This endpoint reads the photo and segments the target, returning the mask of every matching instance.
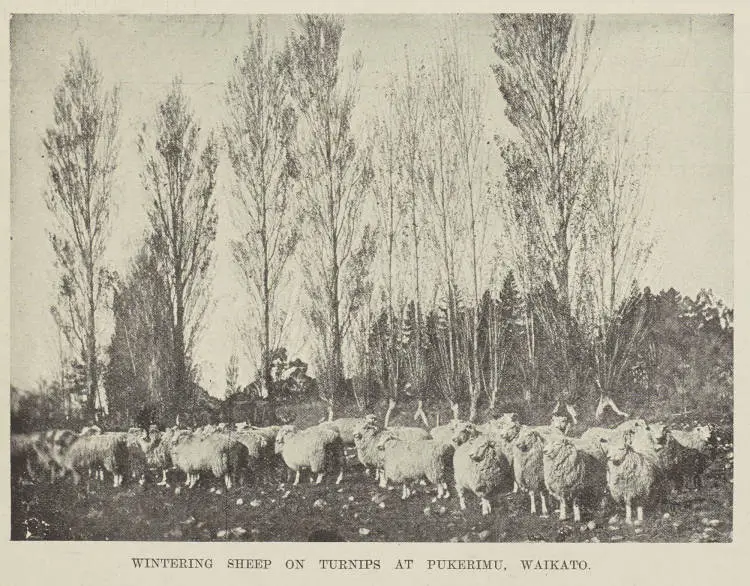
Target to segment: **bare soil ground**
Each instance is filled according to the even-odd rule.
[[[153,479],[143,487],[133,482],[120,488],[91,479],[76,487],[67,479],[55,484],[12,481],[12,539],[182,541],[246,540],[265,541],[511,542],[727,542],[732,540],[733,500],[733,453],[729,444],[722,449],[704,476],[702,490],[687,489],[673,495],[655,510],[646,510],[646,521],[640,526],[624,525],[621,510],[613,505],[603,511],[585,514],[581,523],[560,522],[553,512],[548,519],[529,514],[527,494],[499,495],[490,516],[482,517],[477,499],[467,496],[467,511],[461,511],[453,490],[448,500],[436,500],[433,490],[420,485],[408,501],[401,501],[401,489],[383,490],[354,462],[339,487],[329,478],[319,486],[304,483],[296,487],[281,482],[282,473],[227,491],[219,482],[204,480],[192,490],[184,488],[175,494],[180,479],[174,477],[171,488],[156,486]]]

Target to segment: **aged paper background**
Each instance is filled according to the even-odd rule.
[[[9,542],[8,442],[2,441],[1,467],[5,481],[1,483],[2,506],[0,510],[5,539],[0,546],[0,583],[15,586],[50,583],[59,585],[162,584],[202,584],[209,581],[227,584],[323,581],[332,584],[361,583],[450,584],[463,580],[478,584],[503,580],[563,584],[605,583],[613,585],[671,583],[742,583],[748,579],[745,564],[749,552],[748,529],[747,461],[749,400],[744,388],[748,380],[747,289],[747,262],[744,254],[750,241],[743,222],[748,218],[747,197],[735,198],[735,295],[736,314],[735,437],[737,460],[735,475],[734,544],[423,544],[195,543]],[[433,2],[408,0],[299,2],[243,2],[237,1],[191,2],[175,0],[168,2],[38,1],[4,2],[5,14],[2,48],[4,63],[8,64],[8,16],[15,12],[175,13],[322,12],[435,12],[560,11],[602,13],[637,12],[734,13],[735,41],[735,193],[744,194],[748,187],[748,90],[750,11],[744,2],[564,2]],[[9,237],[0,246],[4,278],[0,280],[2,333],[1,384],[9,390]],[[504,560],[508,570],[498,576],[495,572],[425,571],[423,561],[429,558],[484,558]],[[130,556],[169,557],[214,557],[214,570],[133,570]],[[591,568],[585,572],[524,573],[520,568],[520,558],[584,559]],[[366,572],[317,570],[317,558],[380,558],[382,570]],[[3,156],[0,163],[5,187],[0,223],[3,234],[9,235],[9,118],[0,118]],[[269,571],[231,570],[222,567],[228,557],[270,558],[274,566]],[[414,558],[415,570],[395,572],[391,569],[397,558]],[[308,568],[302,571],[284,570],[283,560],[306,558]],[[4,394],[1,437],[9,438],[8,396]],[[9,84],[7,66],[3,74],[2,97],[4,111],[8,113]]]

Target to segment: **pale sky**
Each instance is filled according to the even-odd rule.
[[[145,229],[147,199],[138,175],[142,166],[135,145],[137,127],[150,118],[176,73],[182,75],[188,94],[204,129],[218,126],[224,114],[222,98],[233,60],[245,42],[249,16],[15,16],[11,23],[11,383],[24,387],[32,386],[40,376],[51,377],[57,370],[57,332],[48,309],[54,298],[53,255],[45,233],[50,219],[42,198],[47,178],[40,137],[52,120],[52,94],[79,39],[87,42],[108,86],[122,84],[121,155],[114,198],[117,204],[109,253],[113,267],[124,273]],[[622,16],[598,16],[594,40],[600,63],[592,82],[593,99],[625,93],[633,102],[638,136],[650,136],[650,170],[647,195],[658,240],[641,283],[658,290],[672,286],[693,297],[700,288],[709,288],[733,306],[733,29],[731,16]],[[448,17],[435,15],[346,16],[342,52],[345,62],[360,49],[364,66],[360,76],[359,120],[368,117],[378,107],[386,76],[403,72],[405,45],[413,59],[429,58],[448,27]],[[240,350],[234,326],[242,309],[241,289],[236,283],[227,246],[228,232],[225,202],[229,190],[226,160],[220,166],[217,190],[220,217],[216,277],[221,293],[195,356],[203,372],[202,383],[213,395],[223,393],[225,365],[233,349]],[[472,58],[473,70],[485,85],[488,125],[493,133],[507,132],[502,101],[489,66],[494,62],[491,39],[491,15],[461,15],[456,21]],[[292,17],[269,17],[269,32],[279,43],[294,24]],[[305,339],[289,345],[292,353],[307,360]],[[240,381],[246,383],[250,374],[246,365]],[[106,331],[99,343],[108,343]]]

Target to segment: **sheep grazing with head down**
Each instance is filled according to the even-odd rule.
[[[550,494],[560,502],[559,520],[564,520],[568,518],[568,504],[572,504],[574,521],[578,523],[581,519],[580,507],[581,501],[599,502],[605,494],[607,489],[606,476],[606,466],[590,454],[573,438],[562,438],[547,442],[543,448],[543,465],[545,485]]]
[[[383,450],[383,473],[380,480],[380,487],[386,487],[388,479],[402,485],[402,499],[408,498],[411,493],[409,485],[412,481],[426,480],[437,487],[438,498],[447,498],[448,494],[445,489],[451,473],[454,446],[433,440],[401,440],[390,434],[388,429],[378,443],[378,449]]]
[[[179,432],[174,435],[171,443],[170,456],[174,466],[186,474],[186,485],[192,489],[200,479],[200,473],[210,473],[217,478],[223,478],[228,491],[244,472],[247,465],[248,453],[247,447],[238,441],[222,433],[217,433],[202,437],[198,434],[186,432]]]
[[[492,511],[491,500],[499,491],[509,491],[513,484],[513,471],[511,465],[501,451],[497,449],[495,442],[492,438],[486,435],[479,435],[469,439],[465,433],[460,432],[454,439],[456,446],[453,458],[453,465],[456,491],[459,499],[460,507],[463,511],[466,507],[464,496],[465,491],[469,490],[480,498],[482,515],[488,515]]]
[[[75,439],[65,453],[63,460],[65,470],[71,472],[75,485],[79,484],[82,471],[105,470],[113,475],[113,487],[118,487],[122,484],[128,463],[128,449],[126,439],[123,434],[111,433],[88,433]]]
[[[275,452],[281,455],[288,468],[295,473],[294,485],[299,485],[301,469],[309,469],[315,477],[315,484],[321,484],[325,472],[338,472],[336,484],[340,483],[343,477],[344,465],[344,448],[338,430],[330,427],[323,427],[315,426],[299,431],[294,426],[282,426],[279,431],[275,440]]]
[[[640,524],[643,520],[643,506],[658,497],[662,479],[655,453],[649,449],[643,452],[636,450],[633,444],[634,431],[629,430],[620,433],[609,439],[601,438],[603,450],[607,457],[607,481],[610,493],[615,502],[625,505],[625,523],[633,524],[632,506],[636,507],[636,523]]]

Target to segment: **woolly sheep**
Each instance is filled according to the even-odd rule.
[[[295,472],[294,485],[299,485],[301,469],[309,469],[316,477],[315,483],[320,484],[325,472],[331,469],[339,469],[336,484],[340,483],[343,477],[343,444],[338,430],[328,427],[315,426],[299,431],[293,426],[282,426],[275,439],[275,452],[281,455],[288,468]]]
[[[122,483],[127,466],[128,456],[127,444],[124,434],[108,433],[93,433],[79,436],[70,446],[63,457],[64,469],[72,473],[74,484],[79,484],[82,470],[102,469],[107,471],[113,475],[113,487],[119,487]]]
[[[625,520],[627,524],[633,524],[632,513],[632,506],[636,505],[637,525],[643,522],[643,506],[657,496],[661,481],[659,468],[653,452],[642,453],[633,448],[633,431],[625,431],[609,439],[600,439],[607,457],[607,482],[611,496],[618,503],[625,503]]]
[[[201,473],[210,472],[217,478],[223,477],[227,490],[231,489],[233,483],[243,471],[246,466],[248,457],[248,450],[245,445],[223,434],[212,434],[206,437],[198,435],[185,433],[176,433],[171,446],[170,455],[174,466],[186,474],[186,484],[189,488],[193,488],[200,478]]]
[[[373,423],[366,423],[357,430],[354,435],[355,446],[357,454],[359,460],[365,468],[367,474],[371,468],[375,470],[375,480],[378,481],[381,477],[384,460],[384,455],[383,451],[378,449],[378,444],[380,440],[386,432]]]
[[[539,494],[541,505],[541,517],[548,517],[546,498],[546,486],[544,481],[543,448],[545,441],[542,433],[530,427],[522,426],[517,435],[511,442],[513,453],[512,462],[515,480],[519,487],[529,493],[530,503],[530,513],[536,514],[536,502],[535,495]]]
[[[668,429],[667,434],[673,441],[666,440],[667,447],[664,451],[665,455],[660,458],[660,463],[677,489],[682,488],[686,479],[690,479],[695,489],[700,489],[702,485],[701,476],[712,460],[712,443],[714,432],[712,426],[700,426],[690,431]]]
[[[490,500],[499,490],[509,490],[513,482],[513,470],[506,457],[497,449],[494,441],[488,435],[481,435],[462,443],[460,438],[456,438],[456,446],[453,458],[453,465],[456,491],[458,496],[460,507],[463,511],[466,507],[464,492],[468,489],[480,498],[482,515],[488,515],[492,509]]]
[[[452,465],[452,457],[455,449],[453,445],[434,440],[401,440],[387,432],[378,444],[378,448],[384,452],[383,459],[383,473],[380,484],[384,488],[388,480],[402,484],[402,499],[408,498],[411,492],[408,486],[409,482],[425,479],[436,486],[439,498],[447,498],[448,494],[445,489]]]
[[[559,520],[564,520],[568,519],[567,505],[572,502],[574,521],[579,523],[581,519],[580,508],[581,501],[586,497],[600,500],[606,491],[606,467],[599,461],[580,446],[578,440],[571,438],[563,438],[547,442],[543,448],[543,465],[545,485],[550,494],[560,502]]]

